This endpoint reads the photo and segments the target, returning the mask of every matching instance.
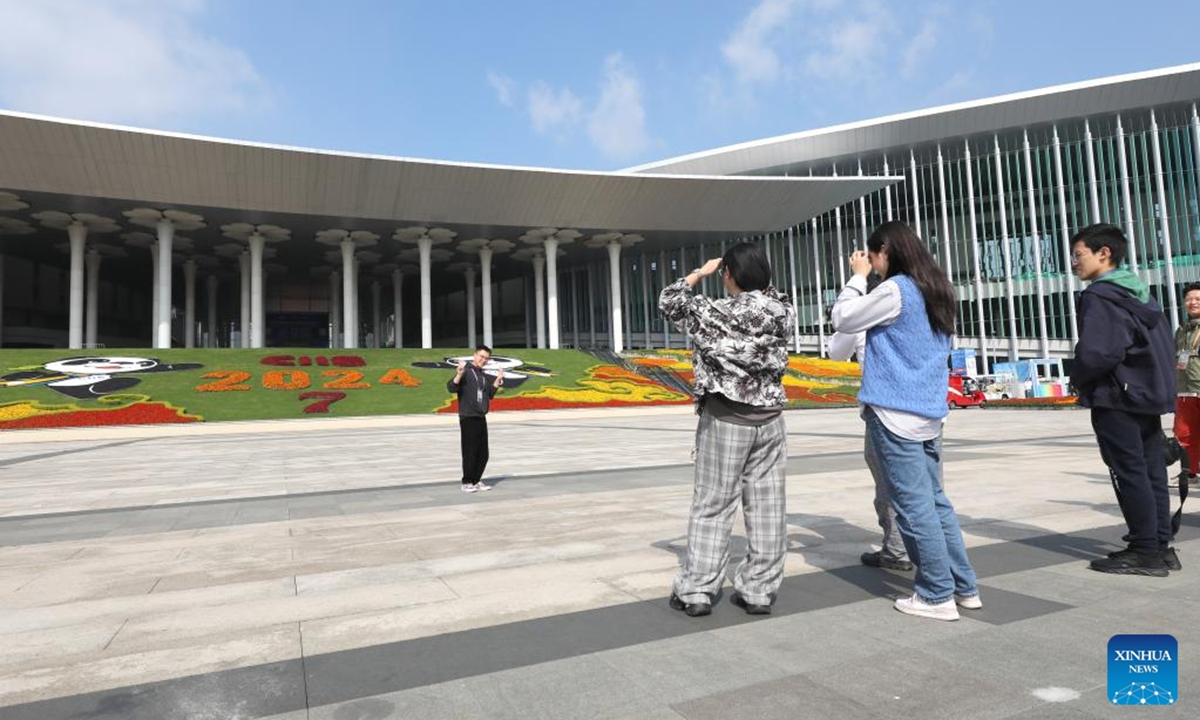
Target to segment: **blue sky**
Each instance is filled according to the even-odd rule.
[[[1165,2],[1116,6],[1099,2],[1006,0],[913,1],[857,0],[606,0],[602,2],[405,0],[0,0],[5,39],[0,45],[0,109],[306,147],[473,162],[607,170],[764,137],[949,103],[1200,60],[1194,33],[1200,25],[1200,2]]]

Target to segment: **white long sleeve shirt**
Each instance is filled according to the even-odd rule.
[[[885,281],[868,294],[866,278],[855,274],[840,293],[831,314],[831,322],[836,332],[826,348],[834,359],[849,359],[849,351],[857,352],[859,364],[865,364],[866,332],[872,328],[890,325],[900,316],[902,308],[901,292],[895,282]],[[941,419],[931,419],[903,411],[871,406],[886,428],[896,435],[911,441],[931,440],[939,436],[942,424]],[[845,353],[845,358],[834,355],[835,350],[840,354]]]

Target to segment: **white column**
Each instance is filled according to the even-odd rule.
[[[174,225],[170,220],[161,220],[157,225],[159,249],[157,261],[158,267],[158,295],[159,301],[156,328],[156,348],[171,348],[172,275],[172,269]]]
[[[1033,184],[1032,155],[1027,132],[1023,132],[1023,152],[1024,156],[1029,228],[1034,246],[1035,277],[1036,295],[1035,300],[1039,333],[1039,357],[1049,357],[1049,342],[1044,301],[1045,297],[1041,249],[1037,221],[1037,208]]]
[[[922,231],[921,214],[919,204],[919,187],[917,165],[915,159],[915,152],[910,151],[910,165],[912,188],[912,206],[915,223],[915,233],[923,239]]]
[[[68,347],[74,349],[82,348],[84,336],[84,253],[88,227],[79,222],[73,222],[67,228],[69,237],[70,257],[69,285],[70,289]]]
[[[473,266],[469,266],[464,270],[465,286],[465,302],[467,314],[467,344],[469,349],[474,350],[477,341],[476,332],[477,325],[476,314],[476,299],[475,292],[476,270]]]
[[[3,291],[4,285],[4,255],[0,252],[0,347],[3,347],[3,323],[4,295]]]
[[[492,291],[491,280],[491,263],[493,251],[490,247],[480,248],[482,306],[483,322],[483,343],[489,347],[494,346],[493,329]]]
[[[997,202],[1000,212],[1001,239],[1005,278],[1006,298],[1009,319],[1009,361],[1019,361],[1018,341],[1015,303],[1015,292],[1012,274],[1011,257],[1007,224],[1007,215],[1003,167],[1001,152],[997,136],[994,135],[994,150]]]
[[[207,323],[208,341],[206,345],[209,348],[215,348],[219,346],[218,339],[218,314],[217,309],[219,280],[215,274],[208,274],[207,279]]]
[[[579,315],[578,311],[579,299],[579,284],[578,280],[580,273],[575,269],[570,270],[571,300],[571,313],[572,343],[577,349],[580,345],[579,330]]]
[[[1092,224],[1101,222],[1094,149],[1093,137],[1090,131],[1090,124],[1085,119],[1085,133],[1084,137],[1087,173],[1090,196],[1091,218]]]
[[[342,282],[341,273],[335,269],[330,273],[330,300],[329,304],[330,348],[339,348],[344,347],[342,339],[342,319],[341,310]]]
[[[652,347],[651,336],[648,283],[649,269],[645,252],[641,252],[639,258],[639,276],[641,287],[643,323],[644,348],[649,349]]]
[[[969,224],[974,276],[975,300],[978,327],[979,331],[979,347],[982,364],[985,373],[990,369],[989,362],[989,352],[987,342],[987,328],[986,324],[981,269],[980,249],[976,224],[975,191],[973,177],[973,168],[969,142],[964,140],[964,159],[966,171],[967,197],[969,212]]]
[[[813,238],[813,252],[814,264],[813,268],[815,281],[818,337],[818,356],[824,358],[826,354],[824,327],[824,311],[823,294],[820,269],[820,241],[817,231],[817,222],[814,218],[810,220]]]
[[[87,277],[85,285],[86,291],[86,303],[85,346],[91,348],[96,347],[98,334],[98,307],[99,273],[101,257],[97,250],[93,249],[86,253],[86,265]]]
[[[634,260],[626,260],[622,269],[624,287],[629,288],[629,293],[622,293],[624,296],[625,305],[623,309],[624,317],[629,318],[634,317]],[[634,324],[631,323],[624,326],[625,330],[625,342],[624,347],[629,348],[634,347]]]
[[[686,249],[682,246],[680,249],[679,270],[680,274],[689,272]],[[684,338],[684,346],[687,350],[691,348],[690,334],[683,330],[681,330]]]
[[[1133,218],[1133,207],[1131,201],[1131,195],[1126,154],[1125,134],[1122,125],[1120,115],[1117,115],[1117,147],[1122,190],[1122,212],[1125,222],[1125,230],[1128,241],[1128,252],[1130,267],[1135,273],[1138,269],[1137,246],[1134,235]]]
[[[152,287],[151,291],[152,307],[150,347],[155,347],[157,340],[157,326],[159,311],[159,289],[158,241],[156,240],[151,243],[150,250],[152,262]]]
[[[1071,251],[1065,190],[1065,176],[1063,172],[1060,140],[1059,140],[1056,124],[1053,128],[1053,143],[1055,171],[1057,180],[1057,192],[1059,212],[1059,220],[1062,248],[1066,271],[1066,275],[1071,338],[1073,343],[1078,342],[1078,328],[1076,312],[1074,274],[1071,270]]]
[[[1178,329],[1179,320],[1178,294],[1176,287],[1172,240],[1164,180],[1165,171],[1160,148],[1159,130],[1156,120],[1155,113],[1152,109],[1150,115],[1152,144],[1155,167],[1154,172],[1160,231],[1163,241],[1163,263],[1166,273],[1166,287],[1164,291],[1169,300],[1170,316],[1173,330]]]
[[[542,349],[546,348],[545,307],[545,289],[544,285],[545,277],[544,271],[545,261],[543,256],[533,256],[532,261],[535,280],[535,296],[537,343],[537,348]]]
[[[661,250],[659,257],[659,284],[655,289],[655,305],[669,281],[668,279],[669,275],[668,271],[669,265],[667,261],[665,250]],[[670,323],[663,317],[663,329],[664,349],[671,349],[671,340]],[[588,282],[588,308],[593,307],[591,292],[591,283],[589,275]],[[594,331],[593,333],[593,346],[594,344]]]
[[[621,288],[621,272],[620,261],[621,245],[619,241],[613,240],[608,243],[607,248],[609,256],[610,272],[610,306],[612,310],[611,326],[612,336],[612,348],[615,353],[620,353],[623,349],[623,334]]]
[[[392,271],[393,295],[393,324],[394,340],[393,345],[397,350],[403,347],[402,297],[403,281],[403,274],[399,268]]]
[[[867,217],[865,195],[859,198],[859,207],[861,223],[861,236],[860,240],[861,248],[865,251],[867,247],[868,233]],[[862,168],[861,159],[857,160],[857,173],[860,177],[864,175]]]
[[[250,250],[250,274],[251,348],[261,348],[265,346],[265,324],[263,278],[263,270],[262,263],[263,257],[264,239],[260,234],[254,233],[248,239]]]
[[[800,352],[799,320],[799,312],[797,292],[797,273],[796,252],[794,234],[794,227],[788,226],[787,233],[790,273],[790,297],[793,307],[793,346],[795,354]]]
[[[431,287],[430,283],[432,238],[422,237],[417,240],[420,260],[420,277],[421,287],[420,294],[421,302],[422,348],[432,348]]]
[[[185,335],[184,348],[195,348],[195,293],[196,265],[193,259],[188,259],[184,264],[185,282]]]
[[[250,304],[250,261],[249,250],[241,252],[239,259],[240,283],[240,348],[246,349],[251,347],[250,332],[251,315]]]
[[[884,190],[886,205],[886,220],[890,223],[893,219],[892,197],[891,193],[893,186],[889,185]],[[883,173],[886,176],[890,174],[888,162],[886,155],[884,156]]]
[[[343,332],[344,336],[343,347],[348,348],[357,348],[357,324],[354,311],[356,299],[355,286],[355,242],[348,238],[341,241],[340,246],[342,258],[342,273],[343,281],[342,296]]]
[[[589,269],[586,276],[587,286],[587,304],[589,323],[590,345],[594,349],[596,346],[596,312],[595,285],[594,278],[598,277],[598,268],[596,268],[594,263],[589,263]]]
[[[381,317],[381,283],[377,280],[373,280],[371,285],[372,305],[372,334],[374,339],[374,343],[371,347],[376,348],[380,347]]]
[[[549,332],[549,349],[559,349],[559,311],[557,291],[558,287],[557,268],[557,259],[558,239],[551,237],[544,240],[546,258],[547,286],[547,303],[548,307],[547,320]]]
[[[943,238],[944,255],[943,266],[948,278],[953,286],[952,253],[951,232],[950,228],[948,206],[946,196],[944,162],[939,143],[937,147],[937,171],[940,207],[941,213],[941,231]]]
[[[839,288],[844,287],[846,283],[845,272],[846,262],[843,260],[848,257],[844,250],[843,230],[842,206],[838,205],[834,210],[836,231],[837,261],[836,263],[839,281]],[[833,177],[838,177],[836,165],[834,165],[832,173]],[[770,247],[768,234],[768,248]],[[774,271],[774,264],[772,264],[772,271]]]

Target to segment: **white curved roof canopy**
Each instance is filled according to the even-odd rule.
[[[449,224],[483,236],[501,227],[524,228],[547,226],[638,231],[749,233],[778,231],[895,182],[900,178],[738,178],[572,171],[443,162],[325,151],[218,139],[56,119],[13,112],[0,112],[0,188],[167,206],[226,208],[253,212],[379,220],[402,224]]]
[[[625,172],[668,174],[732,175],[781,170],[792,165],[917,145],[1076,118],[1200,99],[1200,63],[1051,87],[790,134],[700,152],[628,168]]]

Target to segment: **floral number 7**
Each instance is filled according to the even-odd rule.
[[[307,414],[318,413],[328,413],[330,405],[345,398],[347,393],[341,392],[312,391],[303,393],[299,396],[299,400],[317,399],[317,401],[304,407],[303,412]]]

